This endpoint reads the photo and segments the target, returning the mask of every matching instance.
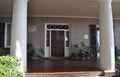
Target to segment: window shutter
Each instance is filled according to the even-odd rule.
[[[91,51],[91,58],[97,59],[97,30],[96,25],[89,25],[90,37],[90,46],[92,50]]]
[[[4,40],[5,28],[5,23],[0,23],[0,48],[2,48],[3,50],[4,46]]]

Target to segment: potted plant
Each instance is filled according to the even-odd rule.
[[[80,60],[85,59],[90,59],[90,49],[91,51],[90,47],[85,45],[84,42],[81,42],[80,46],[79,48],[78,44],[74,44],[73,46],[75,50],[71,55],[70,57],[76,59],[82,59]]]
[[[35,49],[33,47],[32,43],[28,43],[27,46],[27,60],[30,61],[35,59],[35,54],[36,56]]]

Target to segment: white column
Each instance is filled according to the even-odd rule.
[[[12,25],[11,40],[11,47],[10,52],[12,56],[15,56],[21,58],[21,71],[24,72],[25,72],[27,67],[26,68],[27,64],[26,56],[27,58],[26,53],[26,49],[27,35],[27,1],[29,0],[14,0],[13,6],[13,10]]]
[[[107,70],[109,70],[114,71],[115,69],[115,57],[114,52],[115,54],[114,47],[114,39],[113,28],[113,24],[112,11],[111,4],[112,0],[99,0],[100,8],[100,20],[99,18],[100,22],[99,20],[100,26],[100,38],[101,36],[100,40],[101,38],[100,43],[100,61],[102,69]]]

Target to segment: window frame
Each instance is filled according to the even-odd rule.
[[[8,25],[12,25],[11,26],[13,25],[10,23],[5,23],[5,27],[4,40],[4,48],[10,48],[10,44],[9,46],[8,41],[9,40],[11,39],[8,39],[8,34],[7,36],[8,30]],[[9,35],[11,36],[11,34]],[[10,37],[10,38],[11,38],[12,37]]]

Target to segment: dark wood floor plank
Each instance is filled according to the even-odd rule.
[[[28,73],[34,72],[35,73],[39,72],[44,73],[48,72],[46,73],[51,72],[72,72],[87,71],[95,71],[100,70],[99,65],[99,61],[97,60],[76,60],[62,59],[46,59],[44,60],[29,61],[28,63],[27,70]]]

